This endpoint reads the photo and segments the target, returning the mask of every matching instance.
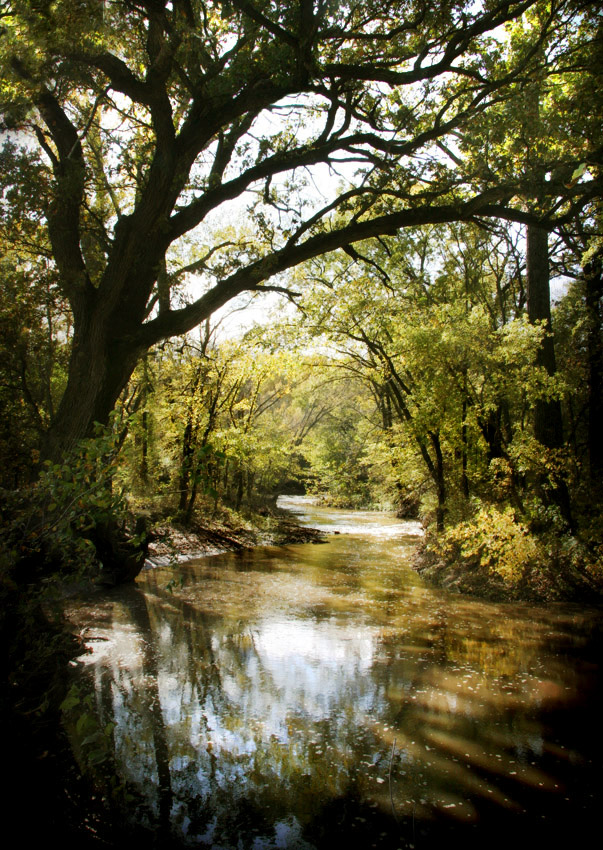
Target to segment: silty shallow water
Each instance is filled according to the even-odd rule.
[[[119,775],[133,795],[131,819],[152,829],[159,842],[215,848],[307,848],[347,847],[434,848],[453,842],[468,847],[560,847],[587,841],[589,826],[597,822],[601,764],[600,611],[569,606],[536,607],[485,603],[430,588],[408,567],[421,528],[382,513],[320,509],[303,497],[282,500],[306,523],[334,532],[327,543],[269,547],[209,557],[175,567],[144,572],[135,587],[113,591],[107,600],[78,613],[89,621],[89,653],[81,658],[81,681],[93,691],[100,724],[114,723],[112,738]]]

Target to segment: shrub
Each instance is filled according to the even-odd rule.
[[[466,560],[490,572],[497,573],[508,585],[515,585],[540,562],[544,554],[540,542],[530,532],[527,526],[517,520],[512,508],[493,505],[483,505],[471,520],[460,523],[447,532],[442,543],[444,557]]]

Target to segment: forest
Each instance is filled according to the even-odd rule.
[[[389,511],[423,525],[415,566],[427,581],[495,600],[600,602],[603,585],[603,366],[602,297],[603,32],[600,4],[586,0],[454,0],[432,5],[406,0],[0,0],[0,489],[0,629],[5,647],[1,713],[33,751],[52,731],[67,689],[63,670],[77,648],[60,615],[60,600],[70,587],[131,583],[142,570],[151,543],[176,528],[238,544],[270,539],[282,516],[275,503],[280,494],[305,494],[334,507]]]

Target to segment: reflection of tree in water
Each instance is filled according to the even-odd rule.
[[[217,814],[216,832],[223,841],[231,823],[236,826],[232,838],[244,828],[258,829],[258,817],[269,811],[271,822],[289,817],[292,800],[299,815],[311,818],[318,799],[344,793],[353,756],[342,758],[333,742],[328,715],[332,707],[330,703],[322,708],[322,721],[317,725],[307,713],[303,705],[304,692],[286,693],[291,681],[278,681],[257,643],[258,633],[239,622],[219,622],[188,603],[176,599],[167,610],[157,598],[150,604],[158,633],[169,642],[171,658],[163,675],[188,669],[187,678],[179,683],[174,674],[170,695],[163,694],[176,721],[170,727],[170,739],[179,761],[176,769],[172,758],[173,784],[187,809],[186,817],[193,819],[188,831],[203,834],[197,825],[207,822],[208,813]],[[357,719],[350,710],[341,713],[340,728],[348,727],[346,737],[352,740],[357,733]],[[364,690],[368,681],[364,678],[357,681],[357,690]]]
[[[138,664],[107,666],[101,680],[107,693],[107,673],[111,676],[112,714],[116,727],[116,746],[126,774],[149,799],[149,808],[153,810],[156,778],[165,775],[167,736],[174,802],[173,818],[191,833],[204,834],[217,814],[216,830],[224,838],[233,823],[234,835],[249,824],[250,811],[254,825],[268,813],[270,822],[289,816],[291,800],[295,800],[297,810],[312,818],[319,796],[344,794],[354,757],[351,746],[345,755],[338,753],[326,718],[312,728],[313,717],[307,718],[301,707],[283,705],[282,683],[275,682],[273,672],[256,646],[256,636],[248,629],[236,632],[237,624],[219,622],[193,606],[174,599],[164,600],[148,595],[150,618],[140,611],[137,598],[126,603],[136,634],[131,636],[142,649],[137,654]],[[357,718],[350,709],[340,712],[339,727],[351,742],[356,735]],[[152,641],[149,631],[152,622],[157,649],[157,656],[148,649]],[[164,788],[160,812],[164,812],[170,784],[168,780]],[[367,679],[358,681],[358,691],[365,691]],[[331,703],[323,707],[323,716],[329,713]],[[277,708],[271,717],[270,702]]]
[[[543,833],[544,818],[553,839],[559,823],[567,831],[575,801],[565,795],[569,784],[575,785],[577,751],[572,748],[572,710],[582,688],[583,676],[564,658],[564,647],[576,643],[575,624],[571,618],[563,625],[560,616],[522,616],[497,606],[461,602],[412,618],[404,641],[392,622],[390,663],[388,673],[390,709],[381,726],[381,738],[394,744],[398,753],[393,762],[394,796],[398,810],[426,819],[446,815],[465,823],[484,819],[485,815],[507,831],[512,819],[518,831]],[[404,665],[398,670],[400,656],[413,653],[419,664],[411,691],[406,686],[408,678]],[[547,729],[547,716],[561,708],[564,720]]]
[[[110,721],[115,724],[113,736],[118,769],[123,778],[135,788],[145,787],[145,791],[137,805],[137,815],[143,822],[152,823],[159,839],[169,834],[172,805],[172,794],[167,737],[158,688],[158,667],[154,649],[154,638],[144,595],[134,585],[122,589],[119,596],[120,606],[116,613],[120,621],[126,620],[130,629],[130,650],[126,664],[109,658],[109,663],[96,666],[96,691],[103,725]]]
[[[135,591],[126,606],[139,648],[139,665],[110,666],[116,745],[125,773],[148,801],[148,808],[164,826],[170,812],[173,830],[193,842],[236,846],[243,835],[245,846],[303,846],[296,829],[309,840],[328,843],[337,822],[351,845],[378,829],[377,847],[400,840],[453,818],[462,825],[484,816],[521,816],[528,806],[541,815],[543,795],[559,800],[558,779],[573,754],[551,740],[538,717],[549,702],[562,700],[579,688],[579,678],[554,653],[555,641],[568,638],[569,623],[556,631],[551,622],[500,616],[500,607],[461,605],[458,610],[422,595],[401,592],[397,607],[379,588],[378,628],[364,620],[307,604],[304,617],[288,618],[266,611],[245,617],[243,611],[210,613],[200,597],[197,605],[190,593],[168,595],[149,579],[146,598]],[[107,703],[107,682],[101,684]]]

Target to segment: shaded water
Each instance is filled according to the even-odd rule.
[[[349,847],[436,848],[457,840],[467,847],[581,844],[598,815],[601,761],[600,612],[567,606],[540,608],[483,603],[427,587],[408,566],[420,528],[382,514],[326,510],[294,498],[285,501],[309,524],[341,533],[322,545],[303,544],[230,553],[143,574],[135,588],[115,590],[109,600],[88,610],[90,654],[82,657],[84,681],[90,681],[101,725],[112,722],[117,771],[131,795],[132,820],[153,830],[159,847],[177,844],[216,848],[321,850],[337,843]]]

